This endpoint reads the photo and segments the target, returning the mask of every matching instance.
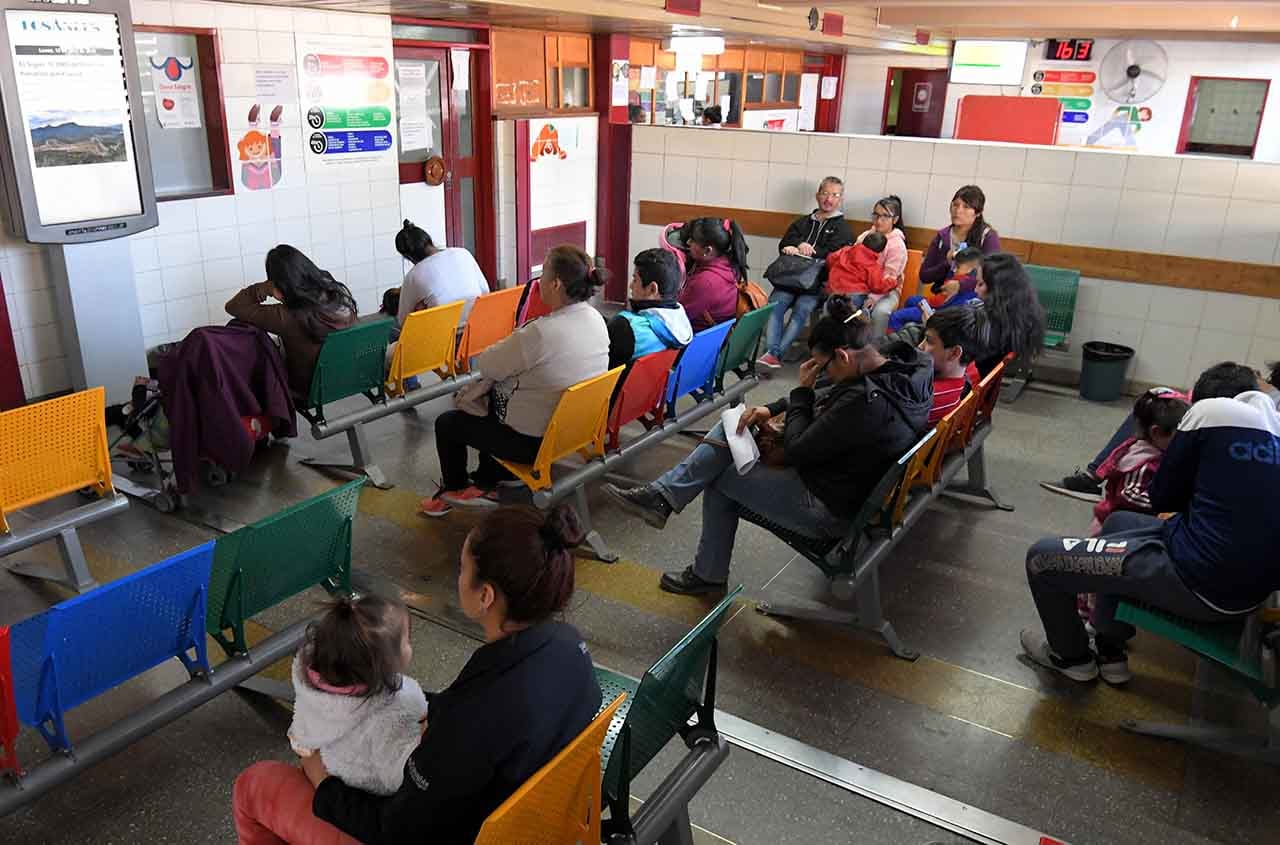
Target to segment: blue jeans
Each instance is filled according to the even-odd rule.
[[[766,338],[766,351],[781,360],[785,351],[793,344],[819,302],[819,296],[815,294],[801,294],[776,288],[770,295],[769,302],[775,304],[767,329]],[[785,319],[789,308],[791,313],[790,320]]]
[[[745,475],[739,475],[727,446],[723,446],[725,439],[722,423],[718,423],[689,456],[655,481],[655,487],[678,513],[701,493],[703,497],[701,534],[693,566],[694,573],[704,580],[715,583],[726,583],[739,518],[734,503],[740,504],[799,534],[814,537],[841,537],[849,524],[831,513],[821,501],[808,490],[794,468],[767,467],[759,463]]]

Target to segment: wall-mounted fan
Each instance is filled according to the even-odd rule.
[[[1103,59],[1099,73],[1100,84],[1104,93],[1114,101],[1126,104],[1137,104],[1147,101],[1161,89],[1168,75],[1168,59],[1164,48],[1154,41],[1134,39],[1121,42],[1112,47]]]

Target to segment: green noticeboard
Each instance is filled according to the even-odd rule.
[[[380,106],[350,109],[330,108],[311,108],[306,115],[308,125],[314,129],[361,129],[385,127],[390,125],[391,115],[389,108]]]
[[[1086,98],[1059,97],[1064,109],[1071,110],[1088,110],[1091,106],[1091,100]]]

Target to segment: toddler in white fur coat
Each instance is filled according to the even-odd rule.
[[[419,743],[428,705],[420,684],[402,674],[412,658],[408,612],[401,603],[370,595],[355,599],[338,599],[323,617],[309,627],[306,641],[292,662],[292,681],[296,695],[294,716],[288,735],[293,749],[303,757],[318,753],[327,771],[350,786],[385,795],[396,792],[402,783],[405,762]]]

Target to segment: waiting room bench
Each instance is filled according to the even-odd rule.
[[[531,491],[533,505],[546,510],[572,495],[587,536],[587,543],[597,558],[610,563],[618,558],[592,525],[586,495],[586,484],[616,470],[619,464],[686,430],[692,424],[738,401],[759,382],[754,371],[755,352],[773,306],[769,305],[697,333],[688,346],[676,356],[674,365],[664,376],[660,368],[670,352],[653,352],[654,360],[633,362],[627,369],[618,368],[618,389],[611,387],[602,400],[594,394],[596,404],[586,409],[577,401],[558,405],[548,430],[568,427],[570,418],[590,419],[595,426],[591,438],[580,437],[548,447],[547,437],[534,465],[525,466],[499,461]],[[587,460],[557,479],[552,479],[551,465],[580,452]],[[632,421],[639,421],[648,429],[644,434],[621,444],[620,429]],[[696,403],[682,411],[677,404],[688,395]],[[733,373],[739,381],[726,388],[725,378]]]
[[[1259,737],[1247,735],[1224,727],[1164,724],[1126,719],[1120,726],[1132,732],[1187,742],[1280,765],[1280,684],[1277,656],[1280,652],[1280,626],[1273,596],[1269,608],[1261,609],[1237,622],[1207,623],[1188,620],[1151,606],[1129,601],[1120,601],[1116,618],[1170,640],[1226,668],[1268,712],[1268,735]]]
[[[1001,362],[963,401],[900,457],[880,479],[841,538],[814,538],[794,533],[758,513],[739,505],[738,516],[773,533],[826,574],[832,597],[841,602],[855,601],[854,611],[819,604],[760,600],[757,611],[775,617],[805,619],[858,627],[880,635],[896,656],[914,661],[920,653],[904,644],[883,611],[879,580],[879,568],[939,495],[981,496],[998,508],[1010,510],[987,488],[983,445],[991,430],[991,417],[1001,386],[1006,362]],[[963,467],[968,469],[968,484],[949,488]]]
[[[32,563],[8,563],[7,568],[16,574],[52,581],[79,593],[96,587],[87,565],[76,529],[125,510],[129,500],[114,490],[106,435],[104,387],[97,387],[0,413],[0,558],[54,538],[57,542],[63,563],[62,571]],[[81,490],[97,497],[94,501],[57,514],[18,529],[7,518],[17,510]]]
[[[392,486],[372,458],[363,425],[453,393],[481,376],[470,370],[469,359],[512,333],[519,288],[511,288],[476,297],[459,344],[457,329],[464,303],[460,301],[414,312],[406,318],[388,369],[386,356],[394,320],[388,318],[363,323],[329,334],[322,345],[308,396],[298,400],[298,411],[311,425],[311,434],[317,441],[346,432],[352,461],[349,465],[304,458],[303,465],[334,469],[366,476],[373,485],[385,489]],[[362,394],[371,405],[330,420],[325,416],[326,405]],[[437,373],[440,383],[406,392],[405,381],[429,372]]]
[[[350,592],[351,531],[363,479],[358,479],[288,508],[268,518],[57,605],[44,612],[0,630],[0,768],[14,783],[0,787],[0,816],[8,814],[95,763],[105,759],[235,686],[241,685],[278,660],[291,656],[303,642],[309,619],[299,621],[250,648],[244,635],[247,619],[317,584],[335,592]],[[73,746],[64,726],[64,713],[175,657],[181,661],[191,679]],[[38,729],[54,755],[24,773],[14,750],[19,722]],[[229,659],[213,667],[208,660],[205,633],[221,645]]]

